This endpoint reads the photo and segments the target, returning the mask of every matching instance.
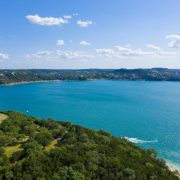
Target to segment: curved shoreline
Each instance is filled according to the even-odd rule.
[[[25,81],[13,83],[5,84],[1,84],[0,86],[12,86],[19,85],[23,84],[21,85],[25,84],[38,83],[45,82],[43,83],[49,82],[53,82],[66,81],[70,81],[68,80],[40,80],[38,81]],[[171,171],[178,171],[180,174],[180,165],[176,164],[171,161],[167,160],[165,160],[167,165]],[[99,79],[97,79],[89,79],[86,81],[95,81]],[[180,178],[180,175],[179,176]]]
[[[165,159],[167,165],[171,171],[177,171],[178,173],[178,177],[180,177],[180,164],[176,164],[171,161]]]
[[[2,84],[0,84],[0,86],[12,86],[24,84],[30,84],[35,83],[48,82],[57,82],[62,80],[38,80],[36,81],[25,81],[17,82]]]
[[[43,80],[27,81],[16,82],[8,83],[0,84],[0,88],[2,86],[12,86],[24,84],[39,83],[47,82],[51,82],[66,81],[96,81],[100,80],[115,81],[130,81],[134,82],[138,81],[143,82],[141,81],[150,82],[180,82],[180,81],[172,81],[162,80],[158,81],[146,80],[134,80],[128,79],[130,80],[126,79],[92,79],[80,80],[74,79],[76,80],[71,79],[73,80],[60,80],[56,79],[58,80]]]

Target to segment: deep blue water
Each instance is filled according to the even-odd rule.
[[[134,81],[65,81],[63,82],[56,82],[36,83],[12,86],[0,86],[0,110],[15,110],[39,117],[46,118],[50,117],[59,120],[73,121],[73,123],[83,125],[90,128],[106,130],[117,136],[126,136],[131,138],[135,138],[146,141],[140,145],[150,148],[154,148],[158,151],[159,156],[178,164],[180,164],[180,82],[156,82]],[[154,141],[152,142],[145,142],[147,141]]]

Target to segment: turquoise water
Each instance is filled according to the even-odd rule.
[[[0,86],[0,110],[15,110],[39,117],[46,118],[50,117],[59,120],[73,121],[73,123],[83,125],[90,128],[106,130],[117,136],[125,136],[131,138],[137,138],[132,140],[140,143],[139,145],[150,148],[154,148],[158,151],[159,156],[171,161],[176,164],[180,164],[180,82],[156,82],[134,81],[67,81],[61,82],[54,82],[38,83],[10,86]]]

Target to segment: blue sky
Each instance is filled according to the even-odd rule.
[[[180,15],[179,10],[180,4],[179,0],[120,0],[41,0],[0,0],[0,68],[94,68],[142,68],[159,67],[180,68]]]

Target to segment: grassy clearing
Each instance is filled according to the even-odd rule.
[[[18,145],[5,147],[4,150],[5,148],[5,154],[9,157],[11,157],[14,152],[20,151],[23,149],[19,146],[21,146],[19,143]]]
[[[9,117],[8,116],[4,114],[0,113],[0,124],[5,120]]]
[[[55,148],[56,143],[57,145],[57,140],[52,140],[54,141],[51,141],[49,145],[44,148],[46,149],[44,150],[49,151],[54,148]]]

